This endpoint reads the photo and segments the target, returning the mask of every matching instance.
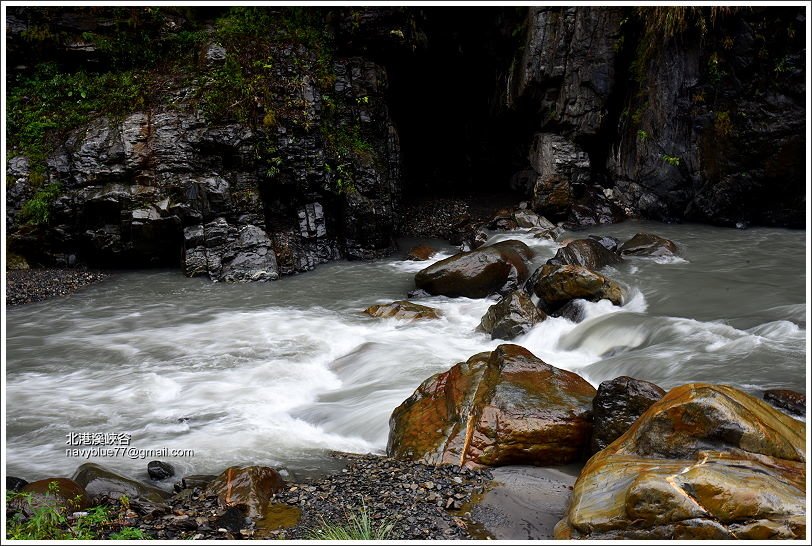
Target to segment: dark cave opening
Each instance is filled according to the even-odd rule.
[[[415,51],[385,54],[381,60],[386,67],[389,78],[388,101],[392,117],[399,133],[403,171],[403,198],[407,201],[435,196],[454,197],[482,194],[507,194],[518,199],[526,196],[511,190],[511,177],[525,167],[527,146],[533,121],[519,112],[508,110],[506,105],[507,79],[519,40],[526,11],[516,8],[482,8],[470,10],[463,19],[453,8],[427,8],[420,12],[420,25],[426,37],[424,46]]]

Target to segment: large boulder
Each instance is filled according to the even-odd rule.
[[[480,353],[427,380],[392,413],[387,450],[389,456],[432,464],[455,464],[473,467],[484,465],[495,466],[513,464],[554,465],[574,461],[584,454],[591,430],[591,402],[596,390],[578,375],[547,364],[522,347],[505,343],[489,353]]]
[[[161,489],[126,477],[100,465],[93,463],[85,463],[78,468],[71,479],[83,487],[94,502],[102,501],[107,498],[116,500],[122,497],[128,498],[132,506],[143,512],[149,512],[165,510],[167,506],[165,502],[170,495]]]
[[[593,400],[593,433],[591,443],[591,449],[593,453],[602,450],[629,429],[632,424],[652,405],[663,397],[665,391],[655,384],[626,376],[622,376],[611,380],[604,381],[599,385],[596,396]]]
[[[370,316],[378,318],[392,318],[406,320],[439,319],[440,313],[436,309],[404,300],[400,300],[387,304],[379,304],[373,305],[364,310],[364,313]]]
[[[501,339],[510,340],[525,333],[536,324],[547,318],[546,314],[536,307],[529,296],[524,291],[516,290],[505,296],[501,300],[490,307],[482,318],[479,329],[490,334],[492,339]]]
[[[269,467],[257,466],[238,467],[234,466],[228,468],[223,472],[208,485],[205,492],[209,496],[216,496],[221,507],[226,508],[237,507],[243,509],[247,516],[254,519],[262,516],[273,494],[283,489],[285,482],[277,471]]]
[[[519,287],[528,277],[527,261],[533,256],[532,250],[522,242],[514,240],[508,240],[467,252],[462,252],[433,264],[417,273],[415,277],[415,288],[425,290],[428,294],[455,297],[482,298],[494,293],[506,293]]]
[[[577,239],[570,242],[563,247],[559,248],[554,257],[548,260],[546,264],[557,265],[578,265],[583,266],[589,269],[596,270],[609,265],[615,265],[621,263],[623,260],[619,254],[610,251],[598,241],[591,239]]]
[[[638,233],[619,247],[618,252],[622,255],[662,257],[671,257],[677,254],[677,245],[672,241],[650,233]]]
[[[576,265],[545,265],[536,271],[528,282],[530,290],[540,298],[538,305],[544,311],[549,314],[554,314],[570,301],[577,299],[596,301],[607,299],[615,305],[622,305],[624,296],[622,287],[616,282],[602,275],[582,266]]]
[[[22,494],[30,495],[30,502],[21,502],[17,498],[12,503],[12,508],[21,512],[28,517],[39,508],[47,506],[66,513],[70,513],[83,510],[91,506],[89,495],[84,488],[73,480],[65,478],[48,478],[26,484],[21,489]]]
[[[762,401],[731,387],[705,384],[688,384],[673,389],[644,413],[625,434],[589,460],[576,481],[567,515],[555,528],[555,538],[621,539],[666,539],[803,538],[806,532],[805,519],[805,424],[779,412]]]

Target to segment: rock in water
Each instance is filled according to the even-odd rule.
[[[492,339],[501,339],[510,340],[529,331],[532,326],[548,317],[535,306],[529,296],[522,291],[516,290],[505,296],[498,302],[490,307],[482,319],[479,328],[485,332],[490,333]]]
[[[160,461],[150,461],[147,466],[147,472],[151,479],[156,480],[163,480],[175,475],[174,467],[168,463]]]
[[[579,239],[570,242],[556,252],[555,256],[547,261],[547,264],[554,265],[578,265],[595,270],[610,265],[620,264],[623,260],[620,255],[608,250],[598,241],[591,239]]]
[[[436,249],[430,246],[426,245],[419,245],[410,249],[406,257],[406,260],[417,261],[425,261],[429,259],[437,253]]]
[[[600,274],[578,265],[543,265],[529,280],[525,289],[529,289],[540,298],[539,307],[549,314],[554,314],[570,301],[580,299],[594,302],[603,299],[607,299],[615,305],[623,305],[623,290],[618,283]]]
[[[621,245],[618,250],[621,255],[664,257],[676,256],[678,250],[676,245],[673,241],[648,233],[639,233]]]
[[[270,499],[274,493],[282,490],[285,482],[277,471],[269,467],[259,466],[238,467],[234,466],[227,469],[208,485],[205,491],[207,495],[217,496],[220,506],[225,508],[242,507],[250,518],[259,518],[264,512]]]
[[[378,304],[371,306],[364,310],[364,313],[373,317],[384,318],[393,318],[405,320],[439,319],[440,313],[436,309],[404,300],[400,300],[387,304]]]
[[[611,380],[602,382],[593,401],[593,434],[591,442],[591,449],[593,453],[602,450],[629,429],[632,424],[652,405],[663,397],[665,391],[653,383],[636,379],[626,376],[622,376]]]
[[[795,415],[802,416],[806,414],[806,399],[805,394],[799,392],[786,389],[772,389],[764,392],[763,396],[764,400],[776,407],[783,409]]]
[[[576,482],[567,514],[556,526],[555,538],[622,539],[799,539],[806,535],[805,515],[806,511],[805,424],[779,412],[765,403],[731,387],[696,383],[674,388],[644,413],[627,432],[588,461]]]
[[[468,252],[462,252],[433,264],[417,273],[415,277],[416,288],[424,290],[433,295],[443,295],[453,297],[481,298],[497,292],[504,293],[519,287],[528,277],[527,261],[534,255],[528,246],[519,241],[509,240]]]
[[[489,353],[480,353],[427,380],[391,414],[387,452],[389,456],[431,464],[457,464],[466,466],[520,464],[546,465],[563,464],[575,460],[585,453],[591,430],[591,402],[596,390],[578,375],[546,364],[522,347],[505,343]]]

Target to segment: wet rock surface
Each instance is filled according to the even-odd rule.
[[[488,538],[498,540],[552,540],[554,527],[565,513],[573,485],[581,468],[578,464],[543,468],[523,465],[496,467],[490,470],[493,477],[493,482],[481,499],[471,510],[472,516],[486,530]]]
[[[522,464],[551,465],[573,462],[585,453],[591,431],[591,401],[595,394],[594,388],[578,375],[547,364],[522,347],[504,343],[491,352],[480,353],[427,380],[391,414],[387,454],[396,458],[434,464],[444,463],[468,466]]]
[[[141,513],[160,511],[166,508],[165,501],[169,495],[166,491],[139,481],[126,477],[100,465],[93,463],[85,463],[78,468],[73,475],[73,480],[85,489],[89,498],[94,502],[98,503],[110,498],[117,499],[123,496],[128,498],[132,506]]]
[[[545,314],[537,308],[528,295],[519,289],[505,296],[501,300],[490,307],[482,319],[478,329],[491,334],[491,339],[501,339],[510,340],[529,331],[533,326],[547,318]]]
[[[416,288],[424,290],[430,294],[458,297],[482,298],[497,292],[504,293],[518,288],[528,277],[527,264],[533,253],[528,246],[519,241],[509,240],[468,252],[460,253],[435,263],[417,273],[415,279]]]
[[[578,265],[544,265],[533,274],[525,286],[526,290],[531,290],[539,299],[538,307],[549,314],[555,314],[570,301],[577,300],[597,301],[603,299],[607,299],[615,305],[623,305],[623,289],[618,283],[600,274]]]
[[[378,318],[393,318],[403,320],[415,320],[438,319],[440,315],[439,311],[431,307],[426,306],[407,301],[402,300],[393,302],[389,304],[376,304],[364,310],[364,313],[370,316]]]
[[[619,247],[618,251],[621,255],[628,256],[670,257],[676,255],[678,251],[677,246],[674,242],[650,233],[638,233]]]
[[[12,306],[41,301],[53,298],[67,296],[76,292],[89,285],[100,282],[109,277],[109,273],[98,271],[91,271],[76,269],[42,268],[33,268],[22,270],[10,270],[6,272],[6,306]]]
[[[805,458],[805,424],[781,413],[764,402],[730,387],[697,383],[674,388],[644,413],[625,434],[589,460],[577,480],[566,516],[555,528],[555,538],[619,539],[624,538],[665,539],[802,538],[805,534]]]
[[[221,507],[226,509],[237,508],[250,518],[256,518],[263,514],[273,494],[284,488],[284,481],[280,474],[273,468],[261,466],[234,467],[226,469],[209,484],[204,492],[208,496],[216,496]]]
[[[623,260],[620,255],[607,249],[601,242],[591,239],[577,239],[558,249],[554,257],[548,260],[546,264],[555,265],[579,265],[593,270],[597,270],[607,266],[622,263]]]
[[[652,405],[663,397],[666,392],[655,384],[626,376],[622,376],[601,383],[593,400],[593,433],[591,441],[591,449],[593,453],[602,450],[627,431],[632,424]]]
[[[764,392],[763,397],[765,401],[778,408],[786,411],[793,415],[802,416],[806,415],[806,394],[786,389],[772,389]]]

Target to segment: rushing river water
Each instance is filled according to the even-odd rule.
[[[401,255],[372,263],[342,262],[323,265],[312,272],[266,284],[227,285],[186,278],[176,271],[125,272],[72,296],[7,310],[7,474],[30,479],[70,474],[84,459],[66,456],[66,435],[75,432],[128,433],[134,449],[193,449],[194,457],[156,457],[173,463],[181,473],[217,473],[230,464],[266,464],[305,473],[328,465],[326,450],[383,452],[391,412],[425,379],[474,354],[504,342],[474,331],[492,300],[434,297],[419,301],[442,310],[442,320],[409,323],[369,318],[360,311],[374,303],[402,299],[413,286],[413,274],[429,263],[402,261],[411,241],[403,241]],[[623,374],[652,381],[667,389],[693,380],[731,384],[759,396],[764,388],[806,389],[806,232],[759,228],[738,230],[699,226],[627,222],[567,236],[600,233],[626,239],[643,230],[675,240],[681,250],[681,259],[661,261],[636,257],[604,272],[627,286],[630,296],[624,307],[614,307],[606,301],[587,305],[588,320],[576,324],[563,318],[551,318],[514,340],[550,364],[575,371],[594,384]],[[488,244],[510,238],[521,239],[536,250],[537,265],[554,255],[558,243],[534,239],[521,230],[493,235]],[[147,458],[90,458],[135,477],[145,477]],[[433,242],[445,252],[435,259],[450,255],[455,249]]]

